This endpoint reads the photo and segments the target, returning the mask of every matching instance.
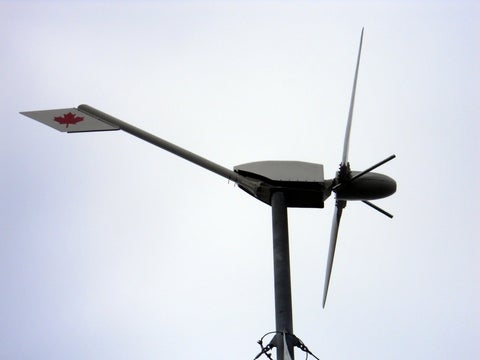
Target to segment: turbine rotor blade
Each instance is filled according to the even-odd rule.
[[[342,164],[346,164],[348,160],[348,155],[350,135],[353,113],[355,99],[357,80],[361,53],[363,38],[364,28],[362,28],[361,36],[356,65],[356,67],[353,85],[350,104],[348,118],[345,135],[343,153],[342,160]]]
[[[346,201],[336,200],[336,204],[333,217],[332,224],[329,249],[326,270],[324,287],[323,302],[323,309],[325,305],[328,292],[329,284],[331,276],[336,245],[339,228],[340,220],[342,215],[343,209],[346,205]]]
[[[362,200],[362,202],[376,210],[390,218],[393,218],[393,215],[384,210],[376,205],[366,200]]]
[[[392,155],[370,167],[356,175],[351,178],[350,181],[351,182],[368,173],[382,165],[389,161],[390,161],[396,157],[396,155]]]
[[[375,169],[389,161],[390,161],[396,157],[396,155],[392,155],[374,165],[359,173],[354,176],[347,181],[345,182],[341,182],[331,188],[334,191],[345,185],[350,183]]]

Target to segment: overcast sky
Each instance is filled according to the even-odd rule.
[[[375,203],[396,215],[392,221],[361,203],[349,202],[342,219],[327,306],[322,310],[321,301],[334,201],[330,198],[323,209],[289,209],[289,217],[295,334],[321,359],[480,359],[480,247],[478,238],[479,204],[480,35],[479,2],[416,2],[228,1],[223,2],[155,1],[0,1],[0,167],[0,359],[253,359],[260,349],[255,341],[275,328],[270,207],[254,199],[224,179],[123,132],[63,134],[18,113],[22,111],[74,107],[85,102],[227,167],[258,160],[299,160],[324,164],[325,176],[332,179],[339,164],[361,27],[365,32],[350,147],[351,168],[362,170],[395,152],[398,158],[378,170],[398,180],[397,194]]]

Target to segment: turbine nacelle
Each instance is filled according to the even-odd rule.
[[[237,182],[240,188],[261,201],[271,206],[272,196],[275,192],[281,192],[284,194],[287,207],[315,208],[323,208],[325,199],[330,195],[331,191],[330,181],[324,181],[323,165],[319,164],[297,161],[258,161],[235,166],[233,171],[240,175]]]

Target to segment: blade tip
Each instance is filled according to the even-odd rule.
[[[328,285],[324,287],[323,299],[322,304],[322,308],[325,309],[326,302],[328,294]]]

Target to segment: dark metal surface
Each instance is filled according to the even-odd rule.
[[[338,187],[333,190],[335,192],[337,200],[374,200],[387,197],[395,193],[397,186],[395,180],[386,175],[378,173],[369,172],[353,181],[342,182]],[[351,171],[351,176],[356,174],[359,172]]]
[[[281,182],[309,182],[320,183],[324,181],[324,174],[323,165],[314,163],[295,161],[259,161],[238,165],[234,167],[235,171],[258,177],[268,181]]]
[[[245,179],[249,179],[254,186],[250,186],[239,183],[240,188],[261,201],[271,206],[272,194],[276,192],[283,192],[287,207],[316,208],[324,208],[324,202],[331,193],[330,189],[329,182],[324,180],[323,169],[324,165],[297,161],[261,161],[234,166],[234,170]]]
[[[276,331],[293,334],[293,321],[292,308],[291,287],[290,272],[289,249],[287,208],[285,200],[284,194],[280,192],[276,192],[272,194],[272,213],[274,272],[275,305]],[[277,360],[287,360],[284,356],[284,349],[283,336],[281,340],[277,335]],[[293,342],[287,339],[287,346],[293,360]]]

